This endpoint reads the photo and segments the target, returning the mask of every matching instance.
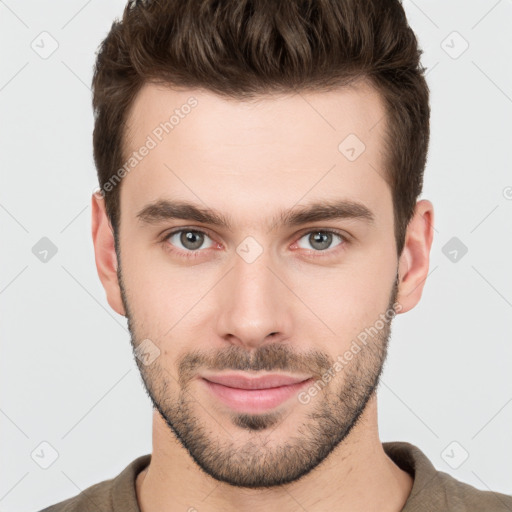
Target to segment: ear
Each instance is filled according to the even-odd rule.
[[[112,309],[122,316],[126,316],[117,275],[118,262],[115,250],[114,237],[113,231],[106,212],[104,196],[96,192],[92,194],[92,235],[94,247],[96,267],[100,279],[105,290],[108,302]]]
[[[416,306],[420,299],[429,268],[429,258],[433,237],[433,229],[434,215],[433,206],[431,202],[427,200],[421,200],[416,203],[414,215],[407,228],[405,241],[403,250],[399,260],[399,274],[400,280],[398,292],[396,301],[402,306],[399,312],[404,313]]]

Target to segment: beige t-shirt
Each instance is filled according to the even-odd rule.
[[[448,474],[437,470],[421,450],[409,442],[383,442],[383,448],[387,455],[402,469],[410,473],[414,480],[413,486],[402,512],[512,512],[512,495],[480,490],[457,480]],[[76,496],[46,508],[39,512],[140,512],[136,498],[135,481],[137,474],[149,465],[152,454],[146,454],[135,459],[117,477],[92,485]]]

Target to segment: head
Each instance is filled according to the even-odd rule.
[[[419,300],[427,273],[434,212],[429,201],[419,201],[429,138],[428,88],[419,61],[421,52],[399,1],[320,0],[308,3],[231,0],[223,1],[129,1],[121,21],[116,21],[99,49],[93,81],[95,121],[93,143],[101,193],[93,195],[93,234],[98,272],[111,306],[127,318],[135,355],[146,350],[149,358],[136,358],[147,392],[161,418],[199,466],[216,479],[244,487],[273,486],[298,479],[317,466],[350,435],[375,393],[384,363],[394,314],[412,309]],[[227,371],[300,375],[310,380],[297,397],[267,410],[236,410],[219,401],[202,377]]]

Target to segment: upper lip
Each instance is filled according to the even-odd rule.
[[[268,374],[256,377],[249,377],[245,375],[236,374],[230,373],[232,374],[203,375],[202,378],[211,382],[234,388],[243,389],[265,389],[288,385],[292,385],[302,382],[311,378],[310,376],[292,376],[280,374]]]

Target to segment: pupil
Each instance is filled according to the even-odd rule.
[[[315,246],[315,244],[319,242],[321,246],[316,249],[323,250],[327,248],[328,248],[331,242],[332,236],[333,235],[329,233],[325,233],[319,232],[318,233],[312,234],[310,238],[312,237],[312,245]]]
[[[201,246],[203,241],[202,239],[202,235],[199,233],[191,231],[183,232],[181,236],[181,243],[186,247],[191,250],[197,249]]]

